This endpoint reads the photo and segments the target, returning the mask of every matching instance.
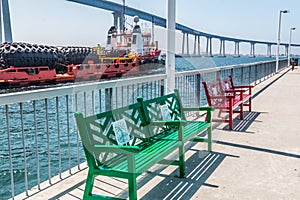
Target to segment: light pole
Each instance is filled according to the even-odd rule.
[[[281,14],[284,13],[289,13],[289,11],[287,10],[280,10],[279,15],[278,31],[277,44],[276,59],[276,73],[278,72],[279,62],[279,51],[280,41],[280,37],[281,21]]]
[[[175,36],[176,16],[176,0],[167,0],[167,44],[166,63],[167,85],[167,87],[165,91],[168,93],[172,93],[175,87]]]
[[[290,30],[289,36],[289,40],[288,55],[288,66],[290,66],[290,57],[291,45],[291,41],[292,31],[296,29],[297,28],[291,27]]]

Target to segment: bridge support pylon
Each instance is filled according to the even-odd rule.
[[[114,26],[115,26],[117,30],[122,31],[124,30],[125,26],[124,22],[125,24],[125,20],[124,15],[122,12],[115,12],[117,11],[113,12],[114,22]]]
[[[235,48],[234,53],[234,57],[240,57],[239,46],[239,42],[235,42]]]
[[[285,45],[285,52],[284,56],[287,57],[288,57],[288,45]]]
[[[255,43],[251,43],[250,51],[250,55],[248,56],[252,57],[255,57]]]
[[[187,55],[190,55],[189,50],[189,34],[187,32],[187,38],[186,36],[187,44]]]
[[[7,42],[12,42],[12,34],[11,25],[10,16],[9,5],[8,0],[0,0],[0,36],[0,43]],[[3,21],[3,26],[2,24]],[[4,36],[3,34],[4,32]]]
[[[271,57],[272,53],[271,52],[271,44],[268,44],[267,47],[267,57]]]
[[[186,33],[183,32],[182,47],[182,55],[188,55],[190,55],[189,50],[189,35],[190,34]],[[186,54],[185,53],[185,42],[186,40],[186,44],[187,50]]]
[[[206,48],[206,55],[205,56],[209,57],[213,57],[212,52],[212,38],[211,37],[207,37]]]
[[[220,48],[219,57],[226,57],[225,52],[225,40],[220,39]]]
[[[200,47],[200,36],[199,35],[195,35],[194,42],[194,54],[193,52],[194,56],[201,56]],[[198,50],[198,55],[197,52],[197,48]]]

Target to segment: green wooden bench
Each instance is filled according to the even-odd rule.
[[[91,116],[85,117],[80,113],[76,111],[75,116],[79,132],[81,138],[89,169],[84,194],[84,199],[106,199],[115,198],[93,194],[92,192],[95,176],[100,175],[128,179],[128,191],[130,200],[137,199],[137,191],[136,178],[141,174],[157,163],[179,165],[180,178],[184,176],[185,171],[184,148],[184,142],[188,141],[198,133],[208,130],[208,137],[207,141],[209,145],[208,149],[211,150],[211,122],[187,122],[182,114],[183,109],[180,102],[177,98],[177,95],[172,94],[157,98],[155,101],[161,99],[160,103],[165,102],[169,99],[173,99],[176,104],[172,109],[172,119],[163,121],[161,113],[154,121],[149,109],[150,100],[144,101],[140,97],[137,103],[124,107],[105,112]],[[171,161],[164,159],[178,148],[179,152],[179,159]],[[209,117],[211,121],[211,112],[212,108],[198,108],[195,110],[207,110]],[[194,139],[198,141],[204,141],[204,139]]]
[[[183,107],[183,105],[179,93],[176,88],[173,93],[163,96],[148,100],[143,100],[142,98],[138,98],[138,100],[142,105],[145,116],[146,123],[149,127],[153,126],[156,128],[152,129],[153,137],[155,138],[170,139],[177,140],[177,134],[178,130],[182,129],[182,134],[179,135],[183,138],[179,139],[184,143],[179,149],[179,155],[180,159],[184,161],[184,145],[187,141],[202,142],[208,142],[208,151],[212,151],[212,119],[211,114],[214,109],[213,107]],[[207,115],[206,121],[188,121],[185,115],[185,112],[191,112],[196,111],[196,112],[205,111]],[[170,125],[164,122],[173,122],[171,121],[185,122],[178,126]],[[185,175],[185,171],[181,171],[180,174],[181,178]],[[208,132],[202,136],[198,135],[205,132],[206,131]],[[182,170],[186,169],[183,166]]]

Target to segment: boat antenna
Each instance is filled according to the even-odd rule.
[[[135,27],[133,25],[126,21],[126,24],[130,26],[131,28]]]

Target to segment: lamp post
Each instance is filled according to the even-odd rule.
[[[289,40],[288,55],[288,66],[290,66],[290,57],[291,45],[291,41],[292,31],[296,29],[297,28],[291,27],[290,30],[289,36]]]
[[[172,93],[175,87],[175,35],[176,15],[176,0],[167,0],[167,44],[166,63],[167,85],[166,92],[168,93]]]
[[[281,21],[281,14],[284,13],[289,13],[289,11],[287,10],[280,10],[279,15],[278,31],[277,44],[276,59],[276,73],[278,72],[279,62],[279,51],[280,41],[280,37]]]

